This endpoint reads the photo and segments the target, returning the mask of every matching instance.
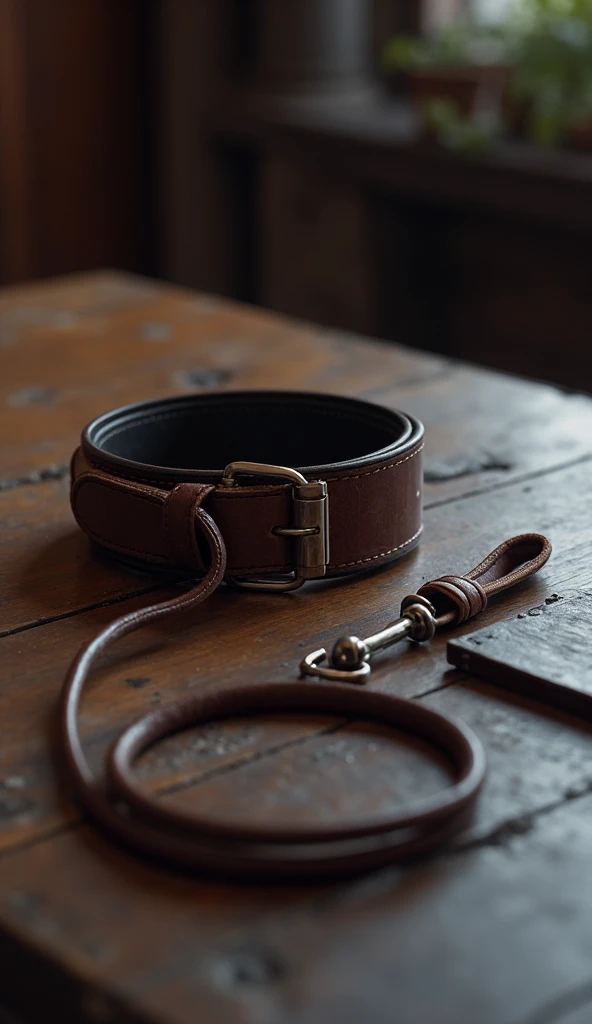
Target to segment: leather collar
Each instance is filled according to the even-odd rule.
[[[204,565],[189,528],[192,486],[215,485],[203,506],[221,531],[228,552],[227,577],[237,579],[263,576],[265,584],[292,588],[308,579],[354,572],[391,561],[416,546],[422,530],[421,506],[423,426],[410,415],[359,400],[329,395],[292,392],[228,392],[146,402],[112,411],[94,420],[83,432],[81,445],[72,461],[72,507],[77,521],[90,538],[119,556],[166,569],[202,572]],[[258,465],[249,472],[235,465],[239,459]],[[286,584],[282,574],[292,574]]]

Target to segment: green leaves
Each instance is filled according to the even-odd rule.
[[[563,139],[574,121],[592,113],[592,0],[531,0],[532,11],[536,15],[522,42],[516,69],[511,82],[511,90],[514,96],[528,103],[530,109],[527,129],[531,138],[540,144],[555,145]]]
[[[480,69],[509,66],[513,67],[506,94],[524,110],[523,121],[527,135],[538,144],[548,146],[560,144],[575,126],[582,126],[592,119],[592,0],[521,0],[502,23],[490,26],[471,19],[461,19],[426,37],[397,36],[387,44],[381,57],[385,72],[429,69],[440,70],[453,77],[456,70],[470,69],[472,75],[481,75]],[[435,96],[422,110],[423,119],[444,142],[461,148],[485,146],[499,134],[500,109],[493,134],[477,111],[472,118],[461,117],[448,95]]]
[[[505,62],[508,55],[508,40],[504,31],[497,26],[484,25],[469,19],[461,19],[426,37],[416,38],[401,35],[393,38],[385,45],[382,55],[382,68],[387,72],[414,68],[431,67],[450,68],[468,66],[488,66]]]

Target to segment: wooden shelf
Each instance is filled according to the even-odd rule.
[[[453,153],[423,139],[417,118],[407,102],[374,90],[352,103],[341,98],[281,97],[245,92],[228,97],[213,117],[212,127],[217,136],[257,147],[297,147],[300,152],[314,150],[316,161],[329,162],[342,174],[373,187],[415,198],[497,212],[583,232],[592,229],[592,156],[561,150],[548,151],[520,141],[502,142],[487,156],[469,157]]]

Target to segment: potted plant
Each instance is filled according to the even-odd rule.
[[[486,106],[500,105],[501,95],[510,73],[513,61],[511,41],[503,26],[481,24],[471,19],[465,19],[453,23],[426,37],[396,36],[385,45],[382,57],[382,66],[386,73],[402,72],[407,82],[412,99],[421,114],[432,101],[446,101],[453,105],[460,115],[467,117]]]
[[[418,38],[399,36],[388,42],[383,54],[383,67],[389,73],[402,72],[426,130],[446,146],[467,151],[481,151],[503,132],[513,131],[540,145],[568,144],[581,149],[592,149],[592,0],[522,0],[496,25],[481,24],[472,20],[457,21],[429,36]]]

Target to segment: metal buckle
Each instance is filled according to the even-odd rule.
[[[277,526],[272,530],[275,534],[292,538],[294,542],[294,565],[293,576],[286,578],[242,578],[231,581],[237,586],[248,589],[283,591],[290,591],[299,588],[308,580],[321,578],[325,575],[329,559],[328,510],[327,484],[323,481],[308,481],[300,472],[287,467],[249,462],[233,462],[225,468],[221,482],[224,487],[236,487],[236,474],[276,477],[292,482],[293,524],[286,526]]]

